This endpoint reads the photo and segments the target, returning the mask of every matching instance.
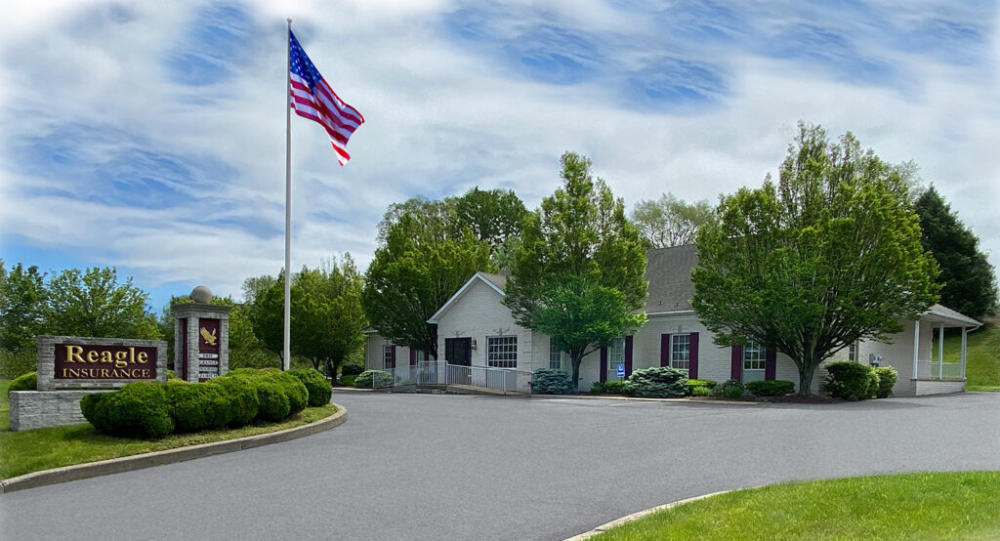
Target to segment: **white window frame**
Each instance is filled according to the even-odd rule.
[[[618,379],[617,370],[617,363],[625,364],[625,337],[619,337],[612,340],[611,344],[607,347],[607,372],[609,376],[609,379]]]
[[[517,369],[517,335],[505,335],[503,336],[488,336],[486,354],[488,367]]]
[[[670,366],[675,369],[684,371],[688,371],[690,368],[690,357],[691,353],[690,340],[690,334],[672,334],[670,337],[669,351],[670,357]],[[686,342],[686,354],[686,358],[682,359],[681,360],[680,355],[674,356],[678,352],[675,344],[678,346],[683,345],[678,339],[675,343],[675,339],[685,338]],[[683,362],[684,366],[678,366]]]
[[[764,371],[766,368],[766,348],[761,344],[754,342],[748,342],[743,348],[742,362],[743,371]],[[757,353],[756,356],[747,356],[751,352]]]
[[[549,358],[549,369],[561,369],[562,361],[562,352],[556,346],[554,340],[550,339]]]
[[[382,370],[392,370],[392,359],[393,355],[392,351],[395,346],[391,343],[387,343],[383,345],[383,363]]]
[[[848,349],[848,360],[855,362],[860,362],[859,351],[859,343],[856,341],[849,344]]]

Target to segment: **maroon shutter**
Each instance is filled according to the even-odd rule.
[[[625,339],[624,352],[625,376],[626,378],[631,375],[633,368],[633,336],[626,336]]]
[[[689,379],[697,379],[698,375],[698,360],[699,338],[699,333],[693,331],[689,336]]]
[[[391,348],[390,353],[390,365],[391,369],[395,369],[396,367],[396,345],[392,345]]]
[[[774,380],[776,376],[776,350],[772,346],[766,349],[765,368],[765,380]]]
[[[670,334],[661,334],[660,357],[660,366],[663,367],[669,366],[669,354],[670,338]]]
[[[411,347],[410,349],[409,347],[409,362],[410,366],[412,366],[416,365],[416,350]]]
[[[602,347],[600,351],[600,364],[599,381],[603,383],[607,381],[608,360],[607,347]]]
[[[732,346],[731,351],[731,379],[741,381],[743,354],[743,350],[742,346]]]

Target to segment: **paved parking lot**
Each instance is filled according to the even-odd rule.
[[[922,470],[1000,469],[1000,392],[822,405],[729,405],[714,403],[379,394],[339,391],[333,399],[349,409],[349,421],[337,429],[291,442],[144,470],[0,495],[4,539],[563,539],[620,516],[674,500],[721,490],[794,480]]]

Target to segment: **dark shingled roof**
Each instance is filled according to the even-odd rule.
[[[690,302],[694,292],[691,271],[697,264],[697,252],[694,244],[655,249],[648,251],[645,278],[649,282],[648,295],[644,309],[648,313],[667,312],[692,309]]]

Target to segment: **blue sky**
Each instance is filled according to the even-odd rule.
[[[377,223],[388,204],[418,195],[434,198],[461,193],[474,186],[512,188],[533,208],[558,185],[558,157],[565,150],[583,152],[628,206],[669,191],[685,199],[712,199],[746,185],[758,185],[780,162],[800,120],[821,124],[834,136],[849,130],[888,162],[916,161],[923,181],[937,186],[1000,267],[1000,155],[995,149],[1000,131],[998,5],[994,2],[905,1],[647,2],[637,0],[520,2],[373,1],[282,3],[282,12],[271,2],[119,2],[48,0],[14,7],[0,24],[0,237],[3,260],[37,265],[52,273],[68,267],[114,266],[149,292],[155,309],[198,284],[238,297],[244,277],[277,272],[283,263],[285,17],[290,16],[302,45],[334,89],[367,117],[348,145],[353,161],[341,168],[319,125],[293,117],[293,267],[316,266],[331,255],[350,252],[363,268],[373,256]]]

